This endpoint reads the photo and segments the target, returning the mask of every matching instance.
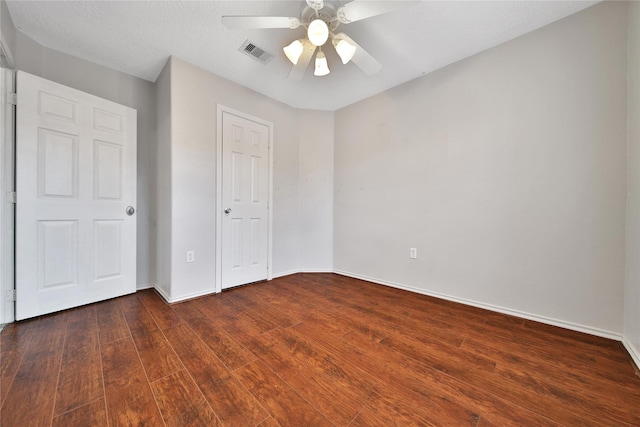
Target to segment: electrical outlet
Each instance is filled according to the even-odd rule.
[[[417,257],[417,248],[410,248],[410,258],[412,259],[416,259]]]
[[[194,251],[191,250],[186,252],[186,262],[188,263],[192,263],[196,260],[195,259]]]

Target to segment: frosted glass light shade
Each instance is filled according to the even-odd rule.
[[[326,23],[320,19],[314,19],[309,25],[307,35],[310,42],[316,46],[322,46],[327,40],[329,35],[329,31]]]
[[[315,64],[315,68],[314,75],[317,76],[324,76],[330,73],[330,72],[326,58],[323,52],[321,50],[316,56]]]
[[[288,59],[295,65],[296,65],[302,53],[303,53],[304,47],[301,40],[296,40],[289,45],[283,48],[283,50]]]
[[[347,64],[353,57],[356,51],[356,47],[343,39],[336,42],[334,39],[333,43],[335,48],[343,63],[343,64]]]

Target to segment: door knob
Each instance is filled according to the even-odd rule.
[[[227,214],[231,213],[232,209],[231,211],[231,208],[226,208],[224,211],[225,214]]]
[[[135,210],[132,206],[128,206],[126,209],[126,213],[128,216],[132,216],[135,212]]]

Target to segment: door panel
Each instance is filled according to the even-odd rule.
[[[225,111],[222,115],[222,208],[222,238],[221,273],[222,289],[267,279],[268,235],[269,130],[267,126]]]
[[[105,141],[96,140],[94,143],[94,183],[95,187],[94,192],[96,199],[111,200],[121,200],[122,188],[122,165],[123,147],[119,145],[110,143]]]
[[[122,275],[121,262],[123,256],[121,240],[123,220],[94,220],[94,233],[95,275],[94,280],[96,281],[116,277]]]
[[[79,252],[78,241],[78,221],[51,221],[41,220],[37,222],[38,232],[37,245],[38,273],[38,289],[41,291],[45,289],[49,290],[61,287],[78,285],[78,260],[77,256]]]
[[[129,108],[23,72],[18,72],[17,140],[16,273],[16,316],[18,320],[136,292],[136,218],[125,214],[127,205],[136,206],[136,111]]]
[[[77,198],[78,162],[78,135],[69,134],[48,129],[38,129],[38,169],[37,173],[38,179],[39,197],[54,197]]]

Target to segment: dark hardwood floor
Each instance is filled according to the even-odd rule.
[[[372,426],[376,425],[519,426],[640,426],[640,378],[636,376],[629,356],[620,343],[332,274],[298,274],[169,306],[152,290],[10,325],[1,333],[0,423],[4,426],[115,426],[126,425],[165,426]]]

